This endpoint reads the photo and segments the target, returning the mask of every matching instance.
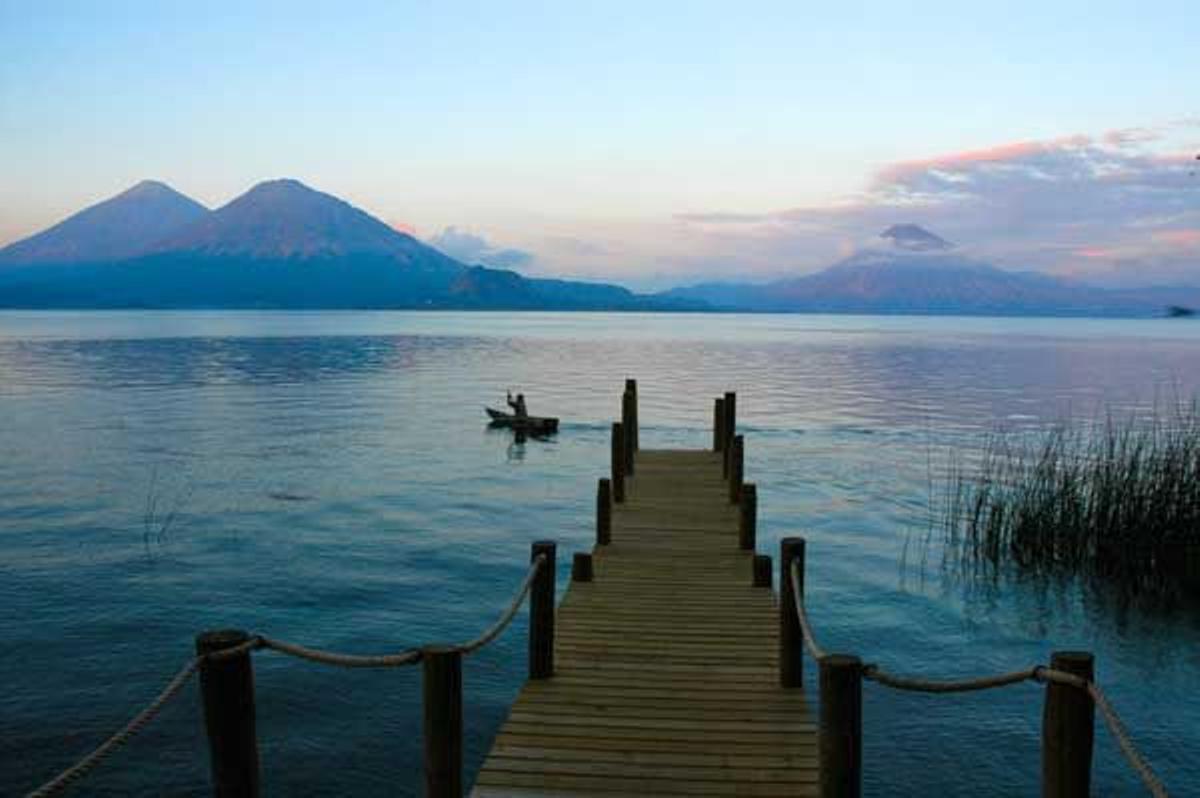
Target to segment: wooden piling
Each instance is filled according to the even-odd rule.
[[[596,514],[596,545],[608,545],[611,541],[611,521],[612,511],[611,502],[612,498],[611,491],[611,480],[607,478],[600,478],[598,484]]]
[[[761,587],[772,588],[772,559],[769,555],[759,554],[755,554],[753,561],[753,585],[756,587]]]
[[[742,485],[739,506],[739,549],[752,552],[756,547],[757,505],[757,492],[755,483],[747,483]]]
[[[725,391],[725,421],[722,429],[722,433],[725,437],[725,451],[730,450],[730,443],[734,435],[738,430],[738,395],[731,391]]]
[[[611,470],[612,498],[614,503],[622,503],[625,499],[625,486],[624,482],[625,468],[624,443],[624,433],[622,424],[618,422],[612,424],[611,459]]]
[[[205,659],[200,664],[199,677],[210,756],[210,766],[214,795],[218,798],[257,798],[260,791],[259,756],[257,744],[253,670],[251,654],[247,651],[221,659]],[[197,655],[212,654],[247,643],[251,637],[242,630],[215,630],[202,633],[195,638]]]
[[[593,577],[593,562],[591,553],[578,552],[573,555],[571,579],[575,582],[591,582]]]
[[[530,591],[529,664],[529,679],[549,679],[554,673],[554,646],[555,590],[556,577],[555,566],[556,544],[552,541],[538,541],[531,545],[531,562],[544,553],[546,561],[536,574]]]
[[[824,798],[857,798],[861,795],[862,772],[862,662],[857,656],[830,653],[819,660],[819,731],[818,736],[820,795]]]
[[[1090,778],[1094,736],[1094,702],[1087,692],[1077,687],[1047,682],[1043,714],[1042,759],[1042,798],[1085,798],[1090,795]],[[1094,679],[1094,657],[1090,652],[1074,651],[1059,651],[1052,654],[1050,665],[1052,669],[1070,673],[1090,681]]]
[[[633,396],[632,407],[631,422],[632,428],[631,441],[632,451],[636,453],[640,448],[640,432],[637,381],[636,379],[627,378],[625,382],[625,390]]]
[[[632,477],[635,473],[634,452],[634,437],[635,431],[633,417],[635,412],[633,408],[635,400],[633,394],[627,390],[622,394],[622,427],[624,435],[622,445],[624,460],[625,474]]]
[[[787,688],[800,688],[803,683],[803,639],[795,607],[795,598],[790,575],[791,563],[796,560],[799,570],[799,587],[803,598],[805,555],[805,539],[797,537],[787,537],[780,540],[779,621],[779,669],[780,686]]]
[[[456,648],[441,646],[426,646],[422,650],[423,692],[423,725],[424,795],[428,798],[462,798],[462,771],[463,729],[461,652]]]
[[[744,436],[736,435],[732,440],[732,446],[729,459],[728,494],[730,504],[736,504],[741,500],[744,472]]]
[[[724,409],[724,399],[718,397],[714,403],[713,434],[713,452],[722,452],[724,448],[725,437],[724,434],[724,424],[725,420]]]
[[[724,414],[722,435],[724,439],[723,444],[723,450],[726,455],[723,468],[723,477],[727,477],[730,463],[729,456],[731,452],[731,444],[736,432],[736,392],[726,392],[724,396],[723,409]]]

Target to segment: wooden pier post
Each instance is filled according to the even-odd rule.
[[[206,659],[200,663],[199,676],[209,748],[213,793],[216,798],[257,798],[260,792],[259,757],[257,742],[253,671],[251,653],[247,651],[221,659]],[[212,654],[247,643],[251,637],[242,630],[216,630],[202,633],[195,638],[197,655]]]
[[[744,472],[744,436],[736,435],[732,440],[732,447],[729,457],[728,494],[730,504],[736,504],[741,500]]]
[[[571,579],[575,582],[591,582],[593,578],[593,561],[591,553],[578,552],[573,555]]]
[[[713,452],[722,452],[724,448],[724,424],[725,420],[724,409],[724,399],[718,397],[714,403],[713,436]]]
[[[757,505],[757,492],[755,483],[745,483],[741,488],[739,522],[739,549],[746,551],[753,551],[756,547]]]
[[[728,477],[730,464],[731,444],[736,431],[736,392],[726,392],[724,396],[723,408],[724,416],[722,433],[723,437],[723,450],[725,454],[723,469],[723,477]]]
[[[624,435],[623,440],[623,450],[625,471],[626,475],[631,476],[635,474],[634,454],[635,450],[634,442],[635,430],[633,417],[635,413],[634,409],[635,397],[628,389],[622,394],[622,426]]]
[[[615,503],[622,503],[625,499],[625,487],[624,483],[625,467],[624,444],[624,433],[622,424],[618,422],[612,424],[611,458],[612,462],[611,468],[612,498]]]
[[[552,541],[538,541],[531,545],[531,562],[544,553],[546,560],[535,576],[530,592],[529,663],[529,676],[530,680],[550,678],[554,672],[554,637],[556,573],[555,566],[556,543]]]
[[[772,559],[769,555],[759,554],[755,554],[753,561],[753,585],[756,587],[772,587]]]
[[[632,430],[631,441],[632,451],[636,453],[640,448],[640,432],[637,381],[636,379],[627,378],[625,382],[625,390],[632,395],[632,407],[631,422]]]
[[[795,598],[790,577],[791,563],[797,561],[800,576],[799,587],[803,598],[805,558],[805,539],[798,537],[787,537],[780,540],[779,625],[779,652],[780,686],[787,688],[800,688],[803,683],[803,639],[795,607]]]
[[[819,731],[818,735],[820,792],[821,798],[857,798],[861,795],[862,772],[862,662],[857,656],[830,653],[819,660]]]
[[[1087,692],[1077,687],[1049,682],[1047,686],[1043,714],[1042,757],[1042,798],[1085,798],[1090,795],[1090,777],[1094,737],[1094,702]],[[1094,658],[1091,652],[1073,651],[1059,651],[1052,654],[1050,665],[1052,669],[1070,673],[1090,681],[1094,679]]]
[[[611,541],[611,517],[612,511],[611,502],[612,498],[611,491],[611,480],[607,478],[600,478],[598,484],[596,514],[597,521],[596,534],[596,545],[608,545]]]
[[[427,646],[422,649],[423,692],[423,719],[424,795],[428,798],[462,798],[462,771],[463,731],[461,651],[456,648],[441,646]]]

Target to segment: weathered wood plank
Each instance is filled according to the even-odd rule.
[[[814,720],[802,693],[778,687],[778,626],[775,593],[753,586],[753,552],[738,549],[739,510],[728,502],[728,484],[721,477],[723,455],[709,451],[640,450],[633,476],[626,478],[626,501],[611,508],[611,542],[592,551],[592,582],[573,581],[557,611],[554,677],[525,684],[476,779],[475,796],[694,795],[814,795],[818,783],[817,744]]]

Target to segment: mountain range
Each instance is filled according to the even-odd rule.
[[[0,308],[418,308],[542,310],[708,310],[758,312],[792,312],[1138,316],[1161,315],[1168,305],[1200,307],[1200,287],[1178,287],[1112,290],[1034,272],[1009,271],[963,254],[949,241],[911,222],[893,225],[880,233],[881,244],[861,251],[821,271],[762,284],[727,282],[702,283],[647,296],[610,284],[522,277],[516,272],[461,262],[337,198],[284,178],[261,183],[214,211],[159,182],[145,181],[28,238],[0,249]]]
[[[1162,316],[1168,306],[1200,307],[1200,286],[1170,286],[1115,290],[1036,272],[1009,271],[958,252],[953,244],[915,224],[894,225],[879,235],[889,243],[882,248],[866,248],[816,273],[759,284],[723,282],[705,283],[668,290],[664,295],[682,301],[704,302],[716,310],[751,312],[779,312],[891,314],[1102,316]]]
[[[437,308],[603,310],[659,310],[698,309],[703,305],[685,299],[639,295],[615,285],[527,278],[510,271],[464,264],[337,198],[287,179],[263,182],[212,212],[162,183],[145,181],[44,231],[0,250],[0,308]]]

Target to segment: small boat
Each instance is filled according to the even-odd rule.
[[[548,435],[557,432],[559,419],[555,418],[530,416],[522,417],[490,408],[484,408],[491,420],[490,425],[494,427],[507,427],[535,435]]]

